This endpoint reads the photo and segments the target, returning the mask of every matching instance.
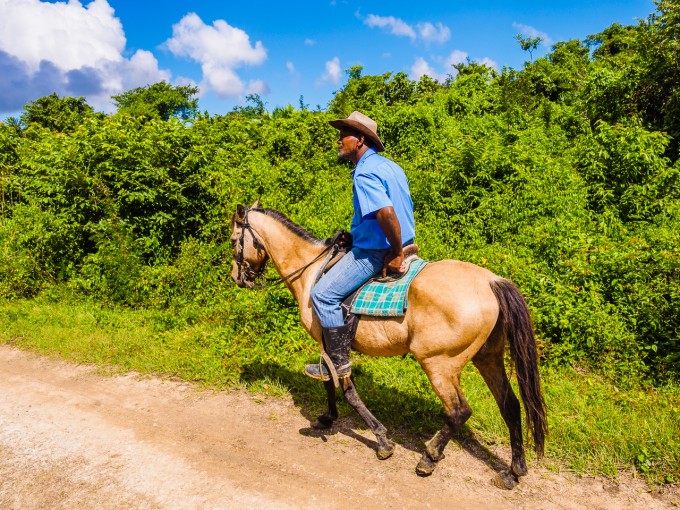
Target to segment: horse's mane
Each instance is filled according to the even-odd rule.
[[[333,241],[329,238],[322,240],[312,234],[299,225],[295,223],[282,213],[276,210],[268,208],[258,208],[252,210],[264,213],[264,214],[275,219],[284,225],[289,230],[303,239],[316,244],[327,246]]]

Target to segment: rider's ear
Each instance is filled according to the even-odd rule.
[[[258,199],[251,205],[250,209],[256,209],[260,207],[260,200]]]
[[[237,204],[236,215],[236,219],[239,221],[243,221],[245,218],[245,213],[246,211],[244,206],[239,204],[238,206]]]

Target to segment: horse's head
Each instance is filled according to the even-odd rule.
[[[264,246],[257,237],[249,222],[249,212],[259,206],[258,201],[249,208],[239,204],[231,220],[232,234],[230,238],[233,249],[233,263],[232,278],[239,287],[254,288],[256,280],[264,271],[268,256]]]

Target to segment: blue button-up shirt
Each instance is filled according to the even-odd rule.
[[[392,206],[400,223],[403,244],[414,239],[415,235],[415,226],[412,200],[410,194],[408,181],[402,168],[394,162],[380,155],[373,149],[368,149],[359,161],[352,173],[353,183],[353,199],[354,213],[351,229],[354,246],[365,249],[388,249],[390,245],[376,218],[376,212],[385,207]]]

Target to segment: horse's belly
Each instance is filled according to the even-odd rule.
[[[408,345],[408,329],[404,317],[385,319],[387,318],[362,317],[359,323],[356,336],[353,345],[354,349],[364,354],[371,356],[395,356],[405,354],[409,352]]]

